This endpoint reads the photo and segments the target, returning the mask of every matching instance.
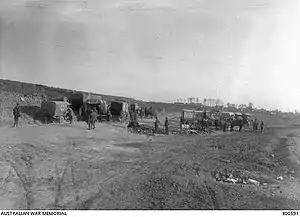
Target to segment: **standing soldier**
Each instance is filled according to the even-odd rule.
[[[83,111],[82,113],[83,107],[82,105],[79,109],[79,120],[82,120],[82,115]]]
[[[264,129],[264,124],[263,120],[261,120],[260,125],[260,130],[262,134]]]
[[[253,131],[256,131],[257,129],[257,119],[254,119],[253,126]]]
[[[70,105],[68,105],[67,108],[65,115],[65,118],[70,121],[70,125],[73,121],[73,118],[72,111],[70,107]]]
[[[227,119],[225,117],[223,120],[224,125],[223,123],[223,132],[226,132],[227,126]]]
[[[256,119],[255,131],[258,131],[259,123],[258,119]]]
[[[215,127],[216,132],[219,128],[218,124],[219,126],[219,120],[217,119],[216,118],[214,122],[215,126]]]
[[[148,118],[148,116],[147,107],[144,107],[144,117],[147,118]]]
[[[111,113],[108,107],[107,116],[107,121],[109,122],[111,117]]]
[[[155,125],[155,133],[158,133],[159,123],[160,123],[157,117],[156,118],[156,119],[154,123]]]
[[[203,119],[206,119],[207,115],[206,114],[206,110],[204,110],[203,115]]]
[[[166,135],[169,135],[169,121],[167,117],[165,119],[165,131]]]
[[[143,106],[141,109],[141,118],[144,118],[145,116],[145,108]]]
[[[14,108],[13,107],[14,122],[13,127],[18,127],[18,123],[20,115],[21,117],[20,113],[20,109],[19,104],[18,102]]]
[[[88,128],[90,130],[92,126],[92,112],[91,108],[88,107],[86,111],[87,118]]]
[[[92,129],[95,129],[95,124],[97,120],[97,110],[95,107],[92,111],[91,115],[92,117],[91,116],[92,121],[91,119],[91,125]]]

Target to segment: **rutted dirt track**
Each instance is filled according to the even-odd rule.
[[[298,164],[300,160],[300,128],[291,128],[284,127],[270,128],[263,134],[250,132],[228,133],[211,136],[176,135],[148,137],[144,135],[129,134],[124,127],[99,122],[95,131],[87,131],[85,123],[77,123],[73,125],[65,124],[61,125],[53,124],[12,129],[6,127],[0,128],[1,160],[1,170],[0,209],[21,209],[25,208],[36,209],[179,209],[296,209],[300,207],[300,182]],[[213,175],[216,170],[234,174],[243,172],[253,179],[265,184],[259,185],[226,183],[217,181]]]

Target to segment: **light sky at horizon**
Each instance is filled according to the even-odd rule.
[[[300,49],[300,32],[299,5],[297,0],[121,0],[87,0],[86,8],[83,0],[77,1],[66,0],[62,1],[56,0],[33,1],[27,0],[1,0],[0,5],[0,22],[1,76],[4,78],[113,95],[120,95],[148,101],[174,101],[179,98],[195,97],[204,98],[220,98],[223,102],[240,103],[252,102],[262,107],[286,110],[300,109],[300,87],[298,78]]]

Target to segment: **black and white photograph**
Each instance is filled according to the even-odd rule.
[[[300,208],[300,82],[300,5],[300,0],[0,0],[0,215],[68,215],[69,211],[89,210],[94,211],[116,210],[123,211],[183,210],[208,211],[207,216],[218,210],[233,210],[252,211],[276,211],[279,215],[297,216]]]

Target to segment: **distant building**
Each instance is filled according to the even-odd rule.
[[[205,106],[212,107],[219,106],[223,106],[224,104],[220,99],[216,99],[208,98],[203,100],[203,105]]]

